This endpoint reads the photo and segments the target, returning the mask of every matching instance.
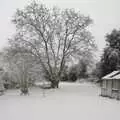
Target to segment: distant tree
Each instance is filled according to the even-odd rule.
[[[87,61],[83,59],[80,60],[77,66],[79,69],[78,69],[78,76],[79,78],[84,78],[87,77],[87,67],[88,67],[88,64]],[[79,66],[79,67],[78,67]]]
[[[77,67],[74,65],[73,67],[72,65],[69,71],[68,77],[69,79],[67,80],[74,82],[77,80],[78,76]]]
[[[114,29],[113,29],[111,33],[106,35],[106,40],[107,44],[105,44],[111,48],[116,49],[120,51],[120,30]]]
[[[97,80],[101,79],[102,75],[103,77],[102,73],[103,75],[102,70],[102,64],[100,60],[99,62],[97,62],[94,69],[92,69],[91,76],[92,78],[96,78]]]
[[[89,49],[94,48],[94,43],[93,38],[87,28],[92,22],[92,21],[89,16],[85,16],[77,12],[73,9],[69,9],[61,10],[55,7],[51,9],[47,8],[45,5],[34,2],[33,2],[27,6],[22,10],[17,10],[14,17],[12,21],[16,26],[16,34],[12,40],[10,40],[11,45],[14,49],[19,48],[21,48],[35,56],[35,57],[39,59],[39,62],[41,65],[45,74],[45,78],[49,80],[51,83],[52,88],[57,88],[63,72],[66,62],[71,56],[75,56],[86,50],[86,48]]]

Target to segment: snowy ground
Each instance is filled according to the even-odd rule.
[[[4,96],[0,96],[0,120],[120,120],[120,101],[117,101],[113,99],[104,98],[99,96],[99,88],[94,85],[88,84],[68,83],[61,83],[60,85],[60,89],[54,90],[45,91],[45,95],[44,98],[42,92],[38,87],[37,89],[33,88],[30,90],[31,92],[29,96],[21,96],[19,95],[19,91],[15,91],[13,90],[7,91]]]

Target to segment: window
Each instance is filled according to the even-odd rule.
[[[112,83],[113,83],[112,86],[113,84],[112,88],[116,90],[118,89],[118,80],[113,80]]]

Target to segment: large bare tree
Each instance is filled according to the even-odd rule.
[[[92,23],[92,21],[89,16],[85,16],[80,13],[79,11],[75,11],[74,9],[67,9],[61,10],[55,7],[51,9],[48,8],[44,5],[40,3],[34,2],[30,3],[32,4],[27,5],[24,9],[20,10],[18,9],[15,14],[12,21],[16,26],[16,33],[14,37],[10,42],[13,49],[18,49],[23,50],[30,53],[35,56],[41,65],[43,69],[47,79],[52,82],[51,83],[52,87],[54,88],[58,87],[58,84],[67,60],[71,57],[75,57],[76,55],[80,55],[86,51],[93,49],[94,45],[94,41],[92,35],[91,37],[91,33],[87,30],[88,26]]]

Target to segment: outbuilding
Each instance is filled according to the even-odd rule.
[[[2,79],[3,73],[4,72],[3,69],[0,68],[0,95],[2,95],[4,91],[4,84]]]
[[[112,98],[119,99],[120,101],[120,71],[113,71],[112,73],[108,74],[102,78],[101,91],[101,96]]]

